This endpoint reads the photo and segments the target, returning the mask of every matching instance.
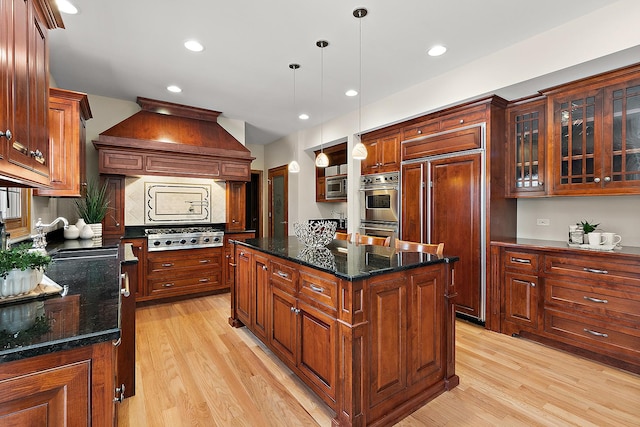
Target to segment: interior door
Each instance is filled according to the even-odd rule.
[[[456,311],[484,321],[482,287],[483,280],[482,267],[482,198],[481,187],[482,167],[482,158],[480,152],[435,160],[430,162],[431,190],[431,242],[445,242],[445,253],[459,256],[460,260],[455,266],[455,278],[458,295],[456,299]]]
[[[269,228],[269,237],[274,238],[282,238],[288,236],[288,176],[287,165],[268,170],[269,212],[268,210]]]

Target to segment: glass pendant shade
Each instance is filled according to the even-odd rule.
[[[362,142],[358,142],[353,148],[352,153],[352,157],[355,159],[362,160],[367,158],[368,152],[366,147]]]
[[[288,166],[288,172],[291,173],[299,173],[300,171],[300,167],[297,161],[295,160],[294,160],[290,162]]]
[[[325,153],[321,152],[322,153],[319,153],[315,160],[315,163],[316,167],[324,168],[329,166],[329,159],[327,155]]]

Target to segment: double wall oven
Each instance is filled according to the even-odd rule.
[[[399,172],[388,172],[390,173],[374,174],[361,176],[360,181],[360,233],[375,236],[397,238],[399,229]]]

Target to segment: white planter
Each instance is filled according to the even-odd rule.
[[[93,238],[101,238],[102,236],[102,223],[95,223],[93,224],[88,224],[91,229],[92,229],[93,233]]]
[[[11,269],[6,278],[1,279],[0,288],[0,298],[12,297],[15,296],[25,294],[35,289],[38,284],[42,280],[43,274],[42,270],[32,269],[23,270],[17,269]]]

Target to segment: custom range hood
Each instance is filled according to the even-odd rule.
[[[104,174],[127,175],[156,175],[210,178],[235,181],[249,181],[252,157],[249,150],[217,123],[220,112],[138,97],[136,102],[142,107],[140,111],[100,134],[97,140],[92,141],[99,154],[99,173]]]

